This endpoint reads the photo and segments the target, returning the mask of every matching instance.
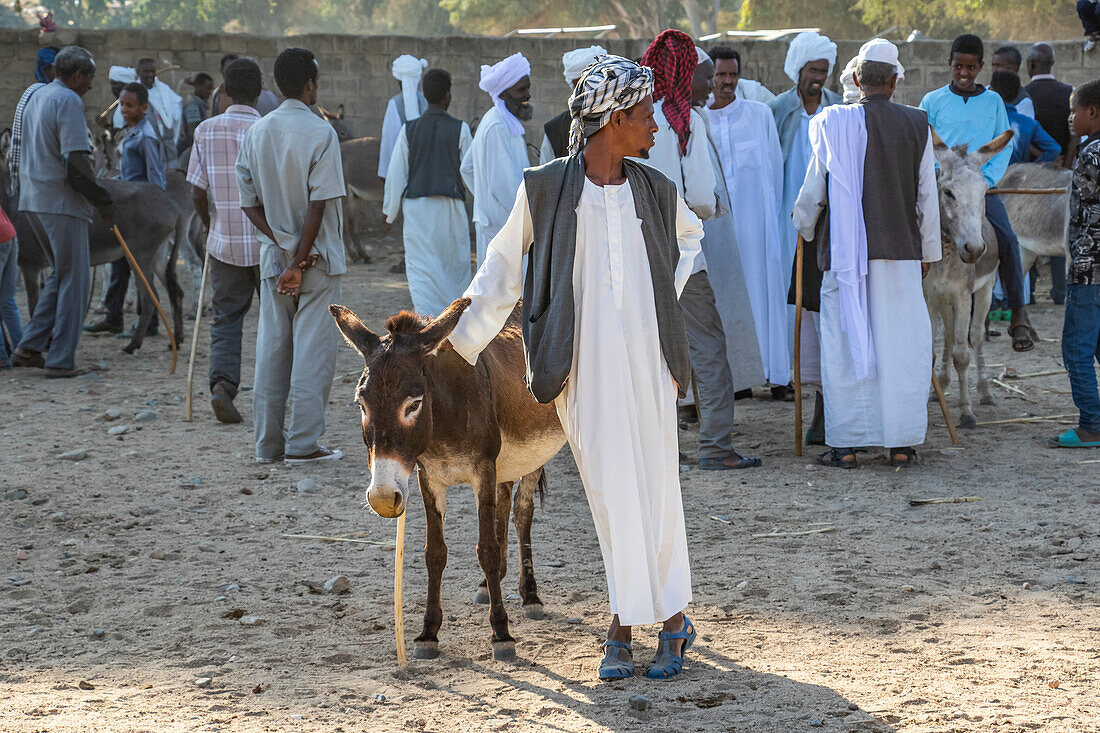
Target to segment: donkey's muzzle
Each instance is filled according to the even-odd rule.
[[[371,482],[367,490],[367,502],[373,511],[385,518],[396,518],[401,516],[405,510],[408,483],[411,475],[411,470],[407,470],[398,460],[377,457],[372,463]]]

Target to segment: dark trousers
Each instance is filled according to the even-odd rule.
[[[208,277],[212,288],[213,321],[211,327],[211,342],[209,379],[211,390],[220,383],[230,398],[235,398],[240,381],[243,324],[254,294],[258,294],[260,279],[258,266],[246,267],[224,263],[210,256]]]
[[[106,312],[105,321],[122,326],[124,321],[123,312],[126,296],[131,276],[131,268],[126,256],[110,263],[110,277],[104,301]],[[154,317],[147,330],[147,335],[155,335],[157,331],[157,321]],[[138,300],[137,313],[140,317],[142,311],[140,298]]]
[[[1100,403],[1095,366],[1100,359],[1100,284],[1085,285],[1069,284],[1067,288],[1066,308],[1062,339],[1062,349],[1063,359],[1069,375],[1073,400],[1080,412],[1079,424],[1084,430],[1095,433],[1100,432]]]
[[[1012,309],[1024,306],[1026,302],[1023,284],[1023,275],[1018,242],[1010,223],[1007,211],[1000,197],[996,195],[986,195],[986,218],[994,228],[998,244],[999,260],[998,271],[1008,308]]]
[[[1077,11],[1086,35],[1090,35],[1100,33],[1100,13],[1098,13],[1098,6],[1089,0],[1078,0],[1077,5]]]

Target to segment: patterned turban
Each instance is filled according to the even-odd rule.
[[[641,59],[641,64],[653,69],[655,77],[654,102],[663,101],[663,112],[672,130],[676,133],[682,154],[686,153],[690,129],[691,91],[692,78],[698,65],[698,58],[694,40],[687,34],[678,30],[670,29],[664,31],[655,38]]]
[[[620,56],[606,55],[597,57],[596,61],[583,72],[569,99],[569,110],[572,119],[569,144],[569,154],[576,154],[580,149],[584,140],[602,129],[609,122],[613,112],[633,107],[654,91],[654,76],[652,70]]]

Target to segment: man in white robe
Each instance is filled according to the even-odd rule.
[[[788,346],[788,293],[790,270],[784,269],[779,228],[779,209],[783,193],[783,157],[773,116],[766,104],[742,98],[744,80],[740,80],[740,54],[730,46],[719,46],[711,50],[714,67],[714,102],[707,111],[710,131],[716,146],[730,203],[766,381],[775,387],[784,388],[791,382],[791,355]]]
[[[491,96],[494,106],[480,119],[473,142],[463,159],[461,169],[463,179],[474,196],[473,209],[478,265],[484,261],[487,246],[508,218],[525,170],[530,164],[525,138],[523,122],[531,119],[530,92],[530,62],[520,53],[516,53],[492,66],[482,65],[479,87]]]
[[[822,384],[825,400],[825,434],[831,450],[819,457],[822,464],[844,468],[856,468],[855,446],[884,446],[893,466],[911,466],[917,457],[912,447],[924,442],[927,425],[927,395],[932,366],[932,333],[921,282],[931,263],[941,258],[939,213],[931,135],[925,112],[890,102],[900,72],[896,46],[879,38],[862,47],[854,79],[863,93],[858,104],[831,107],[810,124],[812,154],[809,169],[794,211],[794,223],[805,239],[814,240],[817,219],[828,204],[828,228],[817,243],[818,264],[823,273],[820,310]]]
[[[392,64],[391,73],[401,86],[401,92],[390,99],[387,103],[381,132],[378,177],[385,179],[401,128],[408,122],[418,118],[427,110],[428,102],[423,93],[419,91],[421,77],[428,65],[428,61],[408,54],[404,54],[397,57]]]
[[[605,56],[584,75],[569,102],[573,117],[570,156],[526,172],[508,219],[490,245],[485,259],[465,295],[473,301],[450,336],[451,345],[470,363],[498,333],[523,292],[524,334],[530,390],[542,402],[554,401],[584,484],[603,557],[613,618],[599,670],[601,680],[632,676],[631,626],[664,621],[656,655],[646,675],[662,679],[679,674],[696,630],[683,613],[692,596],[678,468],[676,398],[691,377],[686,340],[677,299],[690,274],[703,232],[699,222],[661,173],[623,157],[644,154],[653,140],[652,71],[617,56]],[[528,278],[521,278],[523,256],[530,257]],[[582,134],[588,141],[581,153]]]
[[[557,158],[568,155],[568,143],[571,120],[570,111],[567,109],[544,124],[544,135],[540,149],[539,164],[543,165]],[[607,54],[607,50],[597,44],[584,48],[576,49],[565,53],[562,58],[564,78],[571,92],[586,68],[596,61],[598,57]]]
[[[429,104],[423,116],[404,125],[399,133],[385,181],[383,211],[388,223],[393,223],[404,205],[403,234],[407,282],[415,311],[424,315],[438,315],[463,293],[471,280],[469,226],[464,202],[465,196],[459,168],[461,159],[473,142],[468,125],[446,114],[451,101],[451,76],[445,70],[431,69],[423,77],[424,94]]]

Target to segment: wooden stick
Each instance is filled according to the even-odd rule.
[[[988,191],[989,194],[996,194],[1000,195],[1013,194],[1028,194],[1051,195],[1065,194],[1068,190],[1064,188],[1034,189],[997,189],[995,188]]]
[[[804,242],[803,237],[799,233],[796,248],[796,276],[795,305],[796,309],[793,357],[793,379],[795,403],[795,455],[800,458],[803,454],[803,444],[802,427],[803,423],[802,404],[802,383],[800,371],[801,363],[801,334],[803,291],[803,272]]]
[[[405,524],[406,513],[404,511],[398,519],[395,560],[395,580],[394,601],[395,635],[398,663],[399,667],[407,667],[407,661],[404,634],[403,611],[403,563]]]
[[[836,531],[836,526],[827,526],[818,528],[799,531],[783,532],[775,532],[760,534],[753,534],[752,537],[757,539],[768,538],[775,538],[794,537],[801,536],[824,533],[830,533]]]
[[[1020,389],[1014,386],[1007,384],[999,379],[992,379],[991,382],[1011,392],[1018,394],[1023,399],[1030,402],[1035,402],[1035,400],[1029,397]]]
[[[371,540],[359,539],[350,537],[297,534],[284,534],[280,536],[284,538],[315,540],[334,542],[342,542],[364,544],[388,548],[393,548],[393,544]]]
[[[175,336],[158,300],[155,295],[151,286],[135,259],[116,225],[112,225],[112,229],[132,268],[144,285],[160,317],[169,338],[172,352],[172,362],[169,374],[174,374],[177,365],[178,353]]]
[[[980,501],[982,497],[970,496],[954,497],[925,499],[912,499],[908,501],[911,506],[920,506],[938,504],[974,502]]]
[[[935,370],[934,358],[933,360],[933,368],[931,380],[933,389],[936,395],[938,401],[953,445],[958,445],[958,437],[955,425],[951,416],[950,412],[943,389],[938,380]]]
[[[1036,416],[1001,420],[982,422],[977,423],[978,426],[985,426],[1009,424],[1029,423],[1056,420],[1067,418],[1076,417],[1076,412],[1070,414],[1066,414],[1046,416]]]
[[[1064,375],[1068,373],[1066,370],[1051,370],[1053,371],[1048,371],[1032,373],[1020,375],[1010,375],[1006,373],[1003,378],[1007,379],[1018,380],[1049,376]]]
[[[187,395],[184,421],[189,422],[193,420],[192,406],[193,392],[193,380],[197,343],[200,331],[200,324],[205,287],[207,279],[209,266],[209,249],[207,248],[204,258],[204,262],[197,299],[197,307],[190,352],[187,379]]]
[[[717,515],[711,515],[710,519],[720,522],[724,524],[731,525],[734,523],[727,518]]]

